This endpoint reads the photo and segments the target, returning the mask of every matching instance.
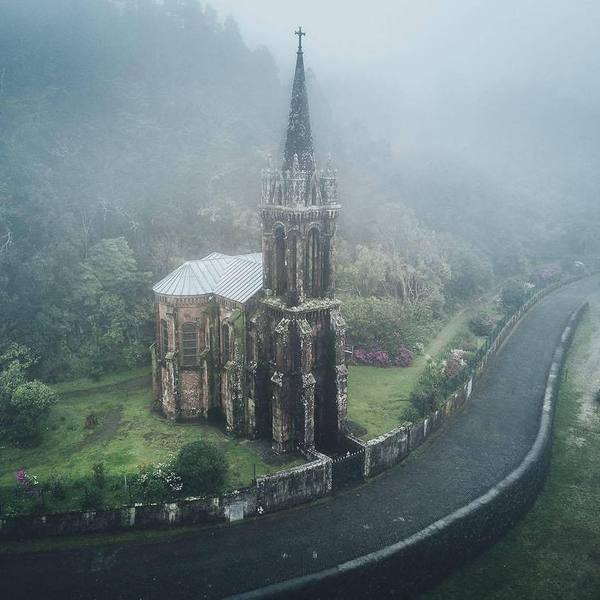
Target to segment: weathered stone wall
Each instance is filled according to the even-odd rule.
[[[365,451],[364,477],[367,478],[375,475],[387,469],[404,459],[412,451],[420,445],[464,404],[470,395],[474,380],[470,380],[456,392],[448,398],[444,405],[422,421],[415,423],[402,425],[385,434],[366,442],[353,438],[353,443],[362,445]]]
[[[106,510],[75,511],[37,516],[13,516],[0,518],[0,539],[23,538],[38,536],[61,535],[177,525],[232,521],[289,507],[319,498],[331,493],[331,458],[312,451],[306,455],[311,462],[282,473],[258,478],[254,485],[225,495],[209,498],[190,498],[171,503],[139,504]]]
[[[163,356],[160,324],[156,329],[157,333],[153,362],[155,404],[168,418],[177,419],[207,418],[212,410],[219,412],[224,416],[228,430],[253,437],[256,433],[253,399],[248,398],[246,370],[246,341],[247,333],[245,309],[236,303],[228,300],[203,297],[193,298],[168,298],[157,295],[155,312],[158,324],[163,320],[167,323],[168,351]],[[182,346],[183,327],[187,323],[193,323],[196,327],[197,354],[195,364],[184,364]],[[228,360],[224,361],[223,350],[225,342],[222,338],[225,323],[228,327]]]
[[[179,523],[193,524],[216,521],[224,517],[224,504],[218,497],[208,499],[192,499],[174,503],[163,503],[129,506],[107,510],[72,511],[67,513],[51,514],[36,517],[32,516],[21,516],[5,517],[0,519],[0,538],[21,538],[43,535],[62,535],[97,532],[124,529],[154,527]]]
[[[344,361],[343,345],[346,325],[339,314],[339,302],[328,299],[313,299],[298,307],[286,307],[280,299],[267,297],[261,301],[258,317],[259,356],[258,369],[264,371],[267,385],[258,386],[257,403],[263,407],[269,403],[272,408],[269,415],[272,426],[273,447],[279,453],[294,451],[297,447],[307,449],[316,447],[324,448],[337,446],[342,439],[347,409],[347,371]],[[263,409],[260,414],[268,412]]]
[[[172,419],[177,419],[179,410],[178,395],[178,371],[177,366],[173,358],[168,355],[166,359],[161,363],[160,370],[161,383],[160,388],[161,392],[161,396],[159,401],[165,416]]]
[[[406,457],[409,452],[409,432],[408,427],[401,426],[366,443],[365,452],[364,477],[369,477],[377,474]]]
[[[185,369],[180,371],[180,417],[184,419],[193,419],[207,416],[208,408],[208,400],[205,389],[203,368],[202,364],[198,369],[192,370]]]
[[[191,419],[204,418],[208,417],[209,397],[209,391],[207,383],[206,364],[206,356],[210,349],[211,342],[210,337],[210,305],[203,299],[195,303],[179,305],[175,308],[175,320],[174,351],[177,358],[179,371],[178,408],[177,419]],[[198,361],[195,367],[185,367],[182,362],[182,328],[185,323],[194,323],[197,328]]]
[[[329,457],[311,450],[308,455],[316,459],[309,463],[274,475],[257,478],[257,483],[259,503],[266,512],[286,508],[328,495],[332,488],[332,461]]]

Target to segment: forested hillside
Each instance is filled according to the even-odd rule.
[[[240,252],[259,249],[260,242],[255,209],[260,171],[268,153],[278,154],[286,119],[289,75],[279,73],[267,49],[248,50],[231,18],[222,22],[214,11],[193,0],[85,0],[3,0],[0,27],[0,354],[13,341],[29,347],[38,358],[36,375],[48,380],[96,374],[145,362],[152,335],[151,284],[184,259],[198,258],[211,251]],[[446,184],[421,173],[411,177],[391,154],[385,140],[373,140],[366,129],[339,127],[329,109],[315,74],[310,81],[316,143],[321,157],[331,150],[338,167],[344,208],[339,249],[339,284],[354,339],[360,341],[363,312],[399,323],[409,345],[423,337],[407,326],[435,321],[445,310],[490,288],[494,269],[504,276],[526,271],[532,248],[520,239],[524,227],[511,230],[511,222],[497,220],[495,231],[484,230],[481,211],[476,210],[477,192],[465,200],[465,216],[461,215],[455,194],[448,206],[432,215],[428,202],[410,202],[401,196],[412,189],[417,197]],[[406,208],[406,203],[424,207],[419,216]]]
[[[105,0],[40,2],[20,0],[2,4],[0,24],[0,145],[1,345],[13,340],[31,346],[42,359],[39,365],[43,377],[60,377],[91,369],[106,369],[146,359],[149,336],[149,284],[183,258],[198,257],[214,248],[225,251],[256,249],[257,241],[254,213],[257,175],[281,125],[282,87],[268,52],[250,52],[244,46],[232,21],[220,26],[214,13],[191,2],[146,2],[114,3]]]

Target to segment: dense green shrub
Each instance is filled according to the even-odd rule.
[[[51,388],[39,381],[28,381],[27,374],[28,369],[35,363],[35,359],[28,348],[13,343],[0,358],[0,433],[4,435],[9,442],[16,445],[31,445],[39,435],[41,426],[51,407],[57,400],[57,395]]]
[[[517,311],[525,302],[528,295],[528,291],[525,283],[518,280],[509,280],[503,287],[501,293],[501,306],[506,314],[511,314]]]
[[[406,407],[405,407],[402,413],[402,419],[409,422],[414,423],[418,422],[422,417],[422,413],[412,404]]]
[[[104,507],[104,491],[96,486],[94,485],[84,487],[84,492],[81,498],[81,507],[83,510],[96,509],[100,509]]]
[[[172,491],[165,480],[153,465],[144,465],[140,467],[140,473],[132,480],[133,488],[133,493],[141,500],[145,502],[157,502],[164,501],[172,497]]]
[[[223,451],[218,447],[202,440],[184,445],[180,450],[174,462],[174,470],[182,479],[184,493],[189,494],[207,495],[217,493],[221,490],[226,480],[228,465]]]
[[[348,343],[364,348],[375,348],[383,350],[390,354],[395,355],[399,347],[403,346],[414,352],[419,345],[427,342],[436,326],[436,322],[430,314],[425,314],[409,308],[397,300],[390,298],[362,297],[351,296],[343,298],[342,311],[348,326]]]
[[[46,487],[51,496],[52,497],[58,500],[62,500],[66,497],[67,493],[67,489],[68,483],[65,476],[54,473],[50,475],[50,477],[46,483]]]
[[[443,395],[440,388],[424,385],[420,385],[410,393],[410,401],[412,406],[420,417],[423,417],[436,409],[438,405],[443,399]]]
[[[470,352],[476,351],[478,348],[478,344],[477,340],[473,334],[469,331],[464,330],[460,332],[453,336],[449,343],[446,347],[446,351],[450,352],[455,349],[461,349]]]
[[[496,324],[496,319],[490,314],[483,312],[479,312],[473,315],[469,321],[469,327],[474,334],[481,337],[485,337],[490,335],[494,329]]]
[[[444,287],[444,295],[453,304],[461,304],[474,298],[489,288],[493,278],[491,262],[487,256],[476,248],[459,239],[446,237],[444,240],[445,244],[445,254],[449,264],[450,276]]]
[[[419,415],[424,416],[435,409],[444,398],[444,387],[446,379],[444,364],[430,358],[415,388],[411,393],[409,398],[412,405],[415,408]]]
[[[92,468],[94,484],[100,489],[104,488],[106,481],[105,470],[103,462],[99,462],[94,464]]]
[[[42,421],[47,415],[51,407],[57,400],[57,395],[50,387],[38,381],[29,381],[16,388],[6,408],[6,414],[8,418],[8,426],[7,433],[10,441],[19,444],[29,443],[37,437]]]

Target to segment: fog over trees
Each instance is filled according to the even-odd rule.
[[[394,318],[406,344],[416,346],[443,313],[509,277],[527,278],[540,262],[591,262],[600,249],[599,170],[600,83],[597,78],[599,8],[591,2],[511,1],[495,5],[467,0],[452,2],[303,3],[292,10],[289,2],[215,0],[213,8],[195,0],[1,0],[0,14],[0,355],[14,342],[28,347],[38,358],[32,370],[41,379],[55,380],[148,362],[146,348],[152,339],[151,284],[185,259],[202,257],[211,251],[240,252],[257,250],[260,244],[256,212],[260,172],[270,152],[279,161],[296,43],[291,32],[300,23],[309,31],[305,43],[315,141],[321,164],[330,152],[339,173],[343,206],[338,257],[339,295],[346,301],[351,340],[361,341],[374,319]]]
[[[374,138],[388,144],[396,162],[384,167],[393,179],[394,194],[436,227],[451,220],[465,233],[471,224],[454,218],[455,212],[485,213],[477,222],[478,229],[493,221],[488,211],[501,212],[502,222],[511,231],[517,228],[553,249],[560,239],[564,251],[581,250],[569,234],[582,224],[580,218],[597,205],[600,113],[600,83],[593,74],[598,71],[600,9],[594,2],[560,0],[549,3],[538,0],[514,0],[492,4],[473,0],[417,2],[376,0],[367,7],[355,3],[306,1],[300,5],[272,0],[242,3],[231,0],[215,0],[212,4],[225,14],[234,13],[250,45],[268,44],[287,76],[291,60],[286,43],[288,32],[275,24],[286,21],[303,23],[307,32],[307,61],[326,97],[336,123],[353,128],[360,123]],[[562,236],[554,229],[560,224]]]

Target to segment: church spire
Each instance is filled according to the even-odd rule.
[[[294,80],[293,84],[291,102],[284,156],[284,170],[292,170],[294,163],[294,158],[297,154],[299,166],[302,171],[314,171],[314,154],[309,111],[308,98],[305,79],[302,44],[302,37],[306,35],[300,26],[295,33],[299,39]]]

